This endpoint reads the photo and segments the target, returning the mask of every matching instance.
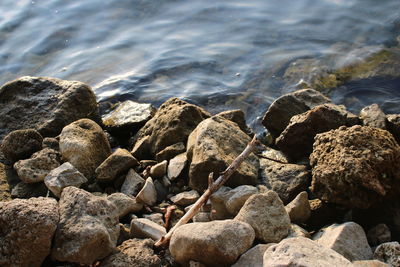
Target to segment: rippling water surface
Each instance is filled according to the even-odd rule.
[[[61,0],[0,0],[0,82],[2,83],[23,75],[53,76],[66,79],[79,80],[93,85],[99,100],[119,100],[128,99],[153,102],[156,106],[171,96],[182,97],[194,103],[202,105],[215,112],[232,108],[242,108],[246,113],[251,122],[263,112],[273,99],[285,92],[281,76],[288,64],[298,58],[309,57],[344,56],[336,48],[338,43],[355,47],[391,45],[399,33],[400,0],[252,0],[246,1],[184,0],[102,0],[69,1]],[[355,111],[363,104],[376,100],[389,106],[391,111],[400,112],[398,105],[399,79],[391,82],[379,81],[371,87],[366,84],[357,84],[339,89],[333,94],[339,102],[350,104]]]

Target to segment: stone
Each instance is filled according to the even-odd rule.
[[[145,184],[145,180],[133,169],[130,169],[121,187],[121,192],[129,196],[136,196]]]
[[[182,173],[187,164],[187,158],[186,153],[183,153],[176,156],[169,161],[167,172],[168,178],[173,181],[174,180],[179,177]]]
[[[157,267],[162,266],[161,260],[156,254],[153,250],[154,241],[150,239],[131,239],[124,241],[121,245],[117,247],[118,253],[112,255],[108,257],[101,261],[99,267],[127,267],[136,266]]]
[[[334,224],[322,229],[317,233],[313,236],[313,240],[322,245],[326,247],[334,250],[346,258],[351,261],[360,260],[367,260],[372,259],[372,251],[368,244],[367,238],[363,228],[359,225],[353,222],[348,222],[341,224]]]
[[[211,211],[210,218],[213,220],[218,220],[229,219],[233,218],[232,214],[227,210],[226,204],[227,200],[232,194],[231,188],[224,186],[222,186],[219,190],[213,193],[210,197],[211,207]]]
[[[290,219],[281,200],[276,192],[270,190],[265,193],[253,195],[249,197],[235,218],[235,220],[246,222],[252,226],[255,231],[256,238],[266,243],[278,243],[289,234],[291,228]]]
[[[153,206],[156,203],[157,199],[157,192],[154,185],[153,181],[151,177],[147,178],[143,187],[137,195],[136,197],[137,201],[149,206]]]
[[[130,225],[128,224],[124,224],[120,223],[119,225],[120,227],[120,231],[117,243],[118,246],[122,244],[125,241],[130,239]]]
[[[390,114],[386,116],[387,119],[386,123],[387,121],[386,127],[387,125],[387,130],[394,136],[398,143],[400,143],[400,114]]]
[[[131,151],[131,154],[136,158],[140,160],[150,160],[154,157],[150,154],[150,136],[145,136],[137,140],[136,140],[133,147]]]
[[[388,242],[386,243],[380,244],[375,250],[373,257],[375,259],[386,263],[390,265],[391,266],[400,266],[400,246],[399,242]]]
[[[11,200],[11,189],[7,179],[7,166],[2,163],[0,163],[0,202],[4,201],[8,201]]]
[[[297,266],[318,267],[325,266],[330,266],[353,267],[352,263],[338,253],[331,249],[325,247],[307,238],[301,237],[297,237],[293,238],[288,238],[283,240],[278,244],[269,247],[264,254],[263,267]]]
[[[160,178],[167,174],[167,170],[168,162],[169,161],[165,160],[157,164],[152,166],[150,170],[150,176],[154,178]]]
[[[307,226],[311,229],[315,229],[317,230],[325,226],[330,224],[335,223],[340,219],[344,218],[345,215],[348,210],[340,206],[322,201],[319,199],[313,199],[309,201],[311,211],[311,215],[307,222]]]
[[[360,117],[363,121],[363,125],[365,126],[369,126],[384,129],[386,129],[386,116],[385,114],[376,103],[363,108],[360,112]]]
[[[137,202],[136,199],[130,197],[122,193],[113,193],[107,197],[108,200],[114,204],[117,209],[116,210],[117,213],[119,218],[121,218],[125,216],[130,213],[135,213],[141,211],[143,207],[143,204]]]
[[[57,200],[50,198],[43,198],[30,198],[29,200],[17,199],[6,202],[0,202],[0,266],[35,266],[39,267],[45,259],[50,253],[53,236],[55,232],[59,218]]]
[[[17,198],[28,199],[34,197],[43,197],[47,196],[48,190],[46,186],[43,182],[33,183],[28,183],[20,182],[14,186],[11,191],[11,197],[13,198]]]
[[[139,162],[134,158],[128,150],[119,148],[105,159],[95,170],[96,178],[98,182],[111,182],[115,180],[119,176],[127,172],[131,168],[138,166]]]
[[[194,216],[193,217],[193,222],[207,222],[211,221],[210,214],[209,212],[199,212]]]
[[[148,166],[152,166],[158,163],[156,160],[140,160],[140,165],[142,169],[146,169]]]
[[[164,227],[165,223],[164,222],[164,215],[161,213],[154,213],[150,214],[145,214],[144,213],[143,218],[148,219]]]
[[[67,81],[54,78],[25,76],[9,82],[0,87],[0,123],[0,140],[4,137],[6,133],[23,128],[33,128],[40,132],[41,135],[45,137],[58,135],[64,126],[76,120],[83,118],[96,118],[98,115],[98,108],[95,94],[89,86],[83,83],[75,81]]]
[[[161,162],[165,160],[169,160],[182,153],[186,151],[186,148],[184,143],[183,142],[179,142],[179,143],[174,144],[167,147],[158,153],[156,154],[156,158],[157,162]]]
[[[14,165],[14,169],[15,169],[19,177],[23,182],[28,183],[32,183],[43,182],[45,178],[49,173],[52,170],[60,166],[61,158],[60,153],[54,150],[46,148],[37,152],[33,154],[31,158],[17,161]]]
[[[342,205],[349,208],[356,207],[364,210],[377,201],[396,193],[400,192],[400,170],[397,165],[400,160],[400,147],[391,134],[385,130],[366,126],[353,126],[352,128],[344,127],[317,135],[315,139],[314,148],[313,152],[310,157],[310,164],[312,168],[312,181],[311,190],[321,200]]]
[[[87,180],[73,165],[68,162],[66,162],[58,167],[50,171],[46,177],[45,176],[44,182],[47,187],[55,196],[60,197],[62,191],[65,187],[72,186],[79,187],[83,184],[87,182]]]
[[[291,226],[290,232],[287,238],[295,237],[299,237],[299,236],[307,238],[311,238],[311,234],[307,231],[301,227],[297,225],[292,223]]]
[[[190,260],[198,261],[208,266],[225,266],[233,264],[239,256],[249,249],[252,245],[255,237],[254,231],[250,225],[243,222],[231,220],[221,220],[217,221],[192,223],[183,225],[177,228],[171,237],[169,249],[173,257],[178,263],[183,265],[188,264]]]
[[[179,205],[183,206],[187,206],[195,203],[200,196],[198,192],[196,190],[192,190],[190,191],[182,192],[170,198],[173,203]]]
[[[103,197],[99,197],[95,196],[90,193],[75,187],[67,187],[62,192],[59,202],[60,221],[55,234],[51,256],[52,260],[63,261],[85,265],[89,265],[107,256],[115,250],[118,237],[120,231],[119,226],[119,220],[115,205],[110,201]]]
[[[309,203],[308,196],[307,192],[303,191],[293,200],[287,205],[286,204],[285,208],[290,218],[291,222],[296,223],[302,223],[306,222],[309,218],[311,214],[311,208]]]
[[[383,262],[376,260],[364,260],[362,261],[355,261],[353,262],[353,266],[358,267],[390,267],[389,265]]]
[[[137,218],[139,219],[134,219],[131,221],[130,230],[130,236],[133,238],[150,238],[156,241],[158,240],[167,233],[165,228],[162,226],[148,219],[144,218]]]
[[[279,136],[289,123],[290,119],[295,115],[303,113],[319,105],[326,104],[332,101],[319,92],[313,89],[308,89],[304,89],[289,93],[282,96],[275,100],[270,106],[262,119],[262,123],[268,130],[275,137]]]
[[[34,129],[24,129],[22,130],[17,130],[13,131],[4,137],[0,147],[6,159],[12,162],[15,162],[22,159],[26,159],[30,157],[34,153],[42,149],[42,145],[43,137],[39,132]]]
[[[246,252],[240,256],[240,257],[236,263],[231,266],[233,267],[250,267],[248,266],[255,267],[263,267],[263,256],[268,247],[269,247],[275,244],[276,243],[272,243],[268,244],[259,244],[250,249]]]
[[[245,118],[245,115],[243,111],[239,109],[235,109],[237,110],[230,110],[218,113],[214,116],[219,116],[233,122],[237,124],[242,131],[247,134],[250,135],[252,134],[252,130],[247,126]]]
[[[218,116],[214,116],[201,122],[189,136],[187,146],[187,156],[190,162],[189,173],[189,187],[200,192],[207,188],[208,180],[209,172],[213,172],[216,178],[221,171],[226,169],[233,161],[244,149],[252,139],[242,131],[235,123]],[[241,164],[226,183],[229,186],[235,187],[246,184],[255,185],[258,177],[259,160],[254,154],[250,154]]]
[[[49,148],[54,150],[59,151],[59,143],[58,139],[50,137],[45,137],[44,139],[43,137],[42,146],[44,148]]]
[[[65,127],[63,129],[60,135],[60,142],[59,144],[61,153],[64,161],[68,161],[83,174],[89,181],[93,181],[96,169],[111,153],[111,148],[106,136],[100,126],[95,123],[95,122],[88,119],[82,119],[72,123]]]
[[[368,230],[367,234],[367,238],[370,245],[373,246],[377,246],[383,243],[389,242],[392,240],[391,236],[391,232],[389,228],[386,224],[382,223],[381,223]]]
[[[258,193],[258,189],[256,187],[247,185],[243,185],[235,188],[231,190],[229,195],[225,203],[227,211],[233,216],[237,215],[237,214],[244,204],[249,197]]]
[[[169,190],[169,188],[165,186],[166,185],[162,182],[166,179],[164,179],[165,175],[160,183],[159,179],[154,181],[154,186],[156,190],[157,196],[157,201],[155,201],[159,203],[161,202],[168,198]]]

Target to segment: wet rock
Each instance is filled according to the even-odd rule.
[[[271,104],[263,118],[262,123],[268,130],[270,133],[276,137],[279,136],[289,123],[290,119],[295,115],[303,113],[319,105],[325,104],[331,102],[331,100],[323,95],[319,92],[313,89],[302,89],[282,96],[277,99]]]
[[[372,258],[372,251],[368,244],[366,234],[361,226],[353,222],[349,222],[341,224],[334,224],[321,230],[313,236],[313,240],[322,245],[326,247],[334,250],[346,258],[351,261],[360,260],[368,260]]]
[[[256,237],[266,243],[279,242],[288,235],[291,227],[290,223],[290,219],[286,211],[282,202],[276,192],[270,190],[266,193],[253,195],[249,197],[235,218],[235,220],[246,222],[252,226],[255,231]]]
[[[368,241],[371,246],[376,246],[383,243],[390,242],[391,240],[391,232],[389,228],[386,224],[380,223],[382,224],[379,224],[370,229],[367,233],[367,237]]]
[[[373,258],[380,261],[384,262],[390,265],[391,266],[400,266],[400,246],[399,242],[388,242],[382,244],[377,247],[374,253]]]
[[[150,176],[154,178],[160,178],[167,174],[167,170],[168,162],[165,160],[151,167],[150,172]]]
[[[8,132],[24,128],[33,128],[39,131],[42,136],[57,136],[65,125],[82,118],[95,118],[98,114],[98,108],[95,95],[89,86],[80,82],[62,80],[53,78],[25,76],[5,84],[0,88],[0,117],[2,118],[0,122],[0,140]]]
[[[48,173],[44,180],[46,186],[55,196],[60,197],[62,191],[65,187],[72,186],[79,187],[83,184],[87,182],[87,180],[73,165],[67,162],[54,169]]]
[[[50,253],[52,240],[59,218],[57,201],[50,198],[32,198],[28,200],[19,199],[7,202],[0,202],[0,266],[40,266],[44,260]]]
[[[191,205],[191,204],[195,203],[200,196],[198,192],[194,190],[190,190],[192,191],[188,191],[180,193],[170,198],[172,202],[178,205],[185,206]]]
[[[97,197],[86,191],[73,187],[68,187],[63,190],[59,203],[60,217],[60,221],[57,227],[51,256],[53,260],[70,262],[88,265],[107,256],[115,250],[116,245],[119,233],[119,220],[116,210],[116,206],[104,197]]]
[[[188,264],[190,260],[198,261],[208,266],[225,266],[233,264],[240,255],[250,248],[254,240],[254,231],[250,225],[246,223],[232,220],[225,220],[221,221],[214,221],[202,223],[194,223],[182,225],[173,233],[170,243],[169,249],[174,259],[179,263],[183,265]]]
[[[269,244],[259,244],[256,246],[248,250],[246,253],[242,254],[238,260],[232,267],[250,267],[248,266],[255,267],[263,267],[263,256],[268,247],[269,247],[275,244],[276,243],[271,243]]]
[[[1,150],[6,158],[11,162],[15,162],[19,160],[28,158],[34,153],[42,149],[42,142],[43,138],[39,132],[34,129],[26,129],[22,130],[16,130],[6,135],[1,143]]]
[[[360,112],[360,117],[363,121],[363,125],[365,126],[369,126],[384,129],[386,129],[386,116],[384,113],[377,104],[373,104],[363,108]]]
[[[216,114],[216,116],[219,116],[233,122],[237,124],[242,131],[247,134],[250,135],[252,134],[252,130],[247,126],[245,118],[245,115],[243,111],[239,109],[235,109],[237,110],[230,110],[226,111]]]
[[[20,182],[14,186],[11,191],[11,197],[14,198],[18,198],[27,199],[33,197],[44,197],[46,196],[48,192],[48,188],[46,186],[43,182],[35,183],[28,183]]]
[[[330,266],[338,266],[349,267],[353,266],[351,262],[338,253],[331,249],[325,247],[307,238],[301,237],[297,237],[293,238],[289,238],[285,239],[278,244],[269,247],[264,254],[263,267],[273,267],[288,266],[305,266],[309,267]]]
[[[43,139],[42,143],[42,147],[45,148],[49,148],[54,150],[59,151],[59,141],[55,138],[47,137]]]
[[[390,114],[388,115],[387,116],[387,130],[394,136],[398,143],[400,143],[400,114]]]
[[[311,238],[311,237],[310,233],[301,227],[297,225],[292,223],[291,226],[290,232],[287,238],[295,237],[299,237],[299,236],[307,238]]]
[[[43,182],[45,177],[49,174],[50,171],[60,166],[61,158],[60,153],[54,150],[46,148],[33,154],[30,159],[20,160],[14,164],[14,168],[18,175],[21,180],[26,183],[32,183]]]
[[[143,187],[137,195],[136,197],[137,201],[149,206],[153,206],[156,203],[157,199],[157,192],[154,185],[153,181],[151,177],[147,178]]]
[[[132,156],[128,150],[119,148],[105,159],[95,170],[96,178],[98,182],[109,182],[114,181],[117,177],[126,172],[131,168],[138,166],[139,162]]]
[[[161,162],[165,160],[169,160],[182,153],[186,151],[186,148],[184,143],[183,142],[179,142],[179,143],[174,144],[167,147],[158,153],[156,155],[156,160],[159,162]]]
[[[400,170],[397,165],[400,159],[400,147],[389,132],[376,128],[365,126],[354,126],[349,128],[345,127],[327,132],[316,136],[314,146],[313,152],[310,157],[310,162],[312,169],[312,184],[311,189],[317,197],[322,200],[343,205],[347,207],[357,207],[363,209],[367,208],[376,201],[396,192],[400,192]]]
[[[119,246],[117,248],[119,252],[108,257],[101,261],[100,267],[124,267],[139,266],[154,267],[158,267],[162,265],[160,259],[153,250],[154,241],[150,239],[131,239],[125,241]]]
[[[145,180],[133,169],[130,169],[128,172],[124,181],[121,188],[121,192],[129,196],[136,196],[145,184]]]
[[[158,224],[159,225],[164,227],[165,224],[163,219],[164,217],[165,216],[161,213],[153,213],[151,214],[144,214],[143,217],[144,218],[152,221]]]
[[[107,197],[108,200],[114,204],[117,209],[116,210],[117,213],[119,218],[121,218],[130,213],[140,212],[139,211],[143,209],[143,204],[137,202],[135,199],[128,196],[122,193],[113,193]]]
[[[198,125],[194,131],[190,134],[187,145],[187,155],[190,160],[189,177],[189,186],[194,189],[200,192],[207,187],[208,176],[211,171],[216,175],[227,168],[232,162],[243,150],[251,140],[249,136],[242,132],[236,124],[228,120],[216,116],[205,120]],[[243,162],[230,178],[226,185],[234,187],[245,184],[255,184],[258,176],[259,160],[254,154],[250,154]]]
[[[133,238],[150,238],[156,241],[158,240],[167,233],[165,228],[162,226],[148,219],[142,218],[137,218],[139,219],[134,219],[131,221],[130,230],[130,236]]]
[[[182,172],[186,166],[187,162],[187,158],[186,153],[181,153],[183,154],[180,154],[171,159],[168,165],[167,173],[170,180],[174,180],[179,177]]]
[[[307,192],[303,191],[293,200],[285,207],[286,211],[288,214],[292,223],[302,223],[306,222],[309,218],[311,214],[311,208],[309,203],[308,196]]]
[[[7,180],[7,166],[2,163],[0,163],[0,202],[5,201],[7,201],[11,200],[11,189],[9,184]]]
[[[358,267],[390,267],[389,265],[383,262],[376,260],[365,260],[363,261],[355,261],[353,262],[353,266]]]
[[[82,119],[77,121],[76,121],[63,128],[60,137],[60,151],[64,161],[68,161],[82,173],[90,181],[92,181],[95,175],[95,170],[111,153],[111,149],[106,136],[99,125],[88,119]]]
[[[258,193],[258,189],[256,187],[247,185],[243,185],[235,188],[231,190],[228,197],[227,198],[225,203],[227,211],[234,216],[238,214],[239,211],[249,197]]]

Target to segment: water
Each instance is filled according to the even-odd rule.
[[[340,43],[355,47],[392,45],[399,32],[400,24],[400,0],[278,0],[227,1],[209,0],[130,0],[87,0],[83,1],[47,0],[0,0],[0,83],[25,75],[50,76],[86,82],[93,87],[100,101],[109,100],[114,101],[128,99],[159,104],[172,96],[181,97],[215,112],[239,107],[245,111],[250,122],[254,122],[275,98],[288,90],[283,83],[281,77],[286,67],[296,59],[304,57],[319,58],[330,56],[339,57],[346,53],[335,48]],[[400,112],[400,107],[396,103],[399,96],[399,80],[368,88],[358,84],[340,88],[334,94],[338,102],[347,102],[355,111],[364,103],[376,100],[381,103],[395,101],[390,111]],[[348,100],[355,98],[354,102]]]

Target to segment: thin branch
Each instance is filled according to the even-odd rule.
[[[257,154],[257,156],[262,158],[270,160],[278,163],[285,164],[289,164],[291,163],[281,161],[279,160],[268,157],[261,154]]]

